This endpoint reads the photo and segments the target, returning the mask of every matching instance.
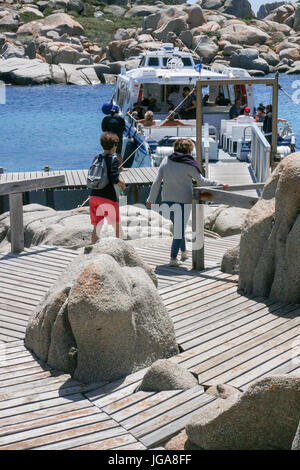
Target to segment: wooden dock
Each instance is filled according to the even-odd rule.
[[[206,239],[206,271],[192,273],[190,260],[180,268],[171,268],[167,265],[169,242],[164,242],[148,247],[138,248],[139,253],[156,271],[159,281],[159,291],[174,323],[177,340],[182,352],[171,360],[198,374],[200,384],[187,391],[134,392],[144,374],[143,370],[108,384],[98,384],[84,385],[39,363],[24,347],[23,340],[27,321],[39,301],[49,290],[55,281],[77,254],[68,250],[43,246],[28,249],[19,255],[1,255],[0,263],[0,449],[143,449],[156,447],[180,431],[195,411],[210,404],[216,399],[212,396],[205,394],[203,385],[209,383],[227,383],[244,390],[252,381],[269,373],[291,373],[300,370],[299,361],[293,360],[295,341],[300,333],[300,306],[275,302],[269,299],[245,297],[237,293],[237,278],[220,272],[219,266],[223,251],[237,243],[238,236],[219,240]]]
[[[57,176],[61,175],[65,176],[65,185],[61,188],[72,189],[85,189],[88,169],[78,170],[40,171],[6,173],[0,174],[0,183],[4,183],[39,178],[43,178],[49,176]],[[218,180],[227,183],[231,185],[236,184],[248,184],[253,182],[249,168],[249,164],[244,162],[240,162],[235,158],[226,157],[218,162],[210,164],[210,178]],[[143,186],[152,184],[158,172],[158,167],[132,168],[128,169],[122,173],[122,178],[127,186]]]

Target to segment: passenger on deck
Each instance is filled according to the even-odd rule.
[[[235,103],[231,108],[229,112],[229,116],[231,120],[236,118],[240,115],[241,107],[241,103],[240,99],[236,99],[235,102]]]
[[[133,112],[136,112],[138,117],[138,119],[143,119],[145,115],[145,110],[139,103],[135,103],[132,110],[128,111],[128,113],[132,115]]]
[[[257,110],[257,113],[255,117],[255,121],[258,122],[264,122],[265,116],[266,116],[265,109],[264,107],[260,106],[259,106]]]
[[[184,87],[183,90],[183,99],[187,98],[183,104],[182,107],[179,112],[182,119],[196,119],[196,106],[197,108],[196,96],[194,92],[192,94],[190,88],[188,87]]]
[[[192,203],[193,179],[200,186],[214,186],[220,184],[215,181],[211,181],[203,177],[197,162],[192,155],[194,148],[192,140],[184,138],[175,140],[173,153],[164,159],[159,168],[158,174],[152,185],[150,193],[146,205],[148,209],[151,209],[151,205],[155,203],[163,181],[162,196],[162,205],[159,207],[162,214],[169,217],[174,226],[174,234],[171,252],[170,266],[177,267],[181,265],[177,258],[178,254],[181,249],[181,261],[188,260],[185,238],[185,231],[190,216]],[[220,183],[226,189],[228,185]]]
[[[245,107],[244,111],[244,115],[242,115],[238,116],[237,121],[238,124],[253,124],[255,121],[253,117],[252,117],[250,113],[251,113],[251,109],[249,107]]]
[[[264,120],[263,129],[265,136],[268,142],[272,145],[273,125],[272,127],[273,122],[272,109],[273,108],[272,105],[268,105],[266,108],[266,115]],[[278,122],[288,122],[284,119],[278,118]]]
[[[166,121],[165,119],[161,125],[160,123],[160,127],[167,126],[184,126],[187,124],[185,124],[181,121],[177,119],[176,120],[176,115],[174,111],[171,111],[166,119]]]
[[[172,89],[172,90],[167,99],[168,104],[174,108],[172,109],[176,109],[178,107],[182,100],[182,96],[180,92],[180,87],[178,86],[174,86]]]
[[[154,119],[154,115],[152,111],[147,111],[145,114],[145,115],[144,119],[137,121],[141,124],[146,127],[156,126],[156,123]]]
[[[215,104],[218,106],[228,106],[230,104],[230,100],[226,99],[224,95],[224,93],[220,93],[217,98]]]

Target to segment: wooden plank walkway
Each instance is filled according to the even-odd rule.
[[[300,333],[300,306],[275,302],[269,299],[244,297],[237,290],[237,277],[221,273],[218,266],[223,253],[228,248],[237,244],[238,236],[225,239],[206,241],[206,261],[208,269],[200,273],[190,272],[190,260],[181,268],[171,268],[166,264],[169,257],[169,242],[164,242],[148,247],[138,248],[139,254],[155,269],[159,279],[159,291],[172,319],[181,353],[170,360],[180,364],[198,376],[199,384],[187,391],[135,392],[146,370],[142,370],[109,384],[98,384],[84,385],[39,363],[24,346],[22,340],[28,318],[38,302],[51,287],[60,274],[78,254],[72,251],[44,246],[29,249],[20,255],[1,255],[0,260],[0,322],[0,449],[142,449],[156,447],[183,429],[194,412],[211,404],[216,399],[205,393],[204,385],[215,383],[228,383],[243,390],[256,379],[270,373],[291,373],[300,371],[300,363],[294,357],[295,341]]]
[[[86,182],[88,170],[84,169],[82,170],[63,170],[44,172],[46,171],[4,173],[0,175],[0,183],[4,183],[14,181],[26,180],[34,178],[63,175],[65,176],[65,184],[64,188],[75,189],[86,188]],[[158,168],[133,168],[127,170],[122,173],[122,178],[125,182],[127,186],[134,185],[142,186],[143,185],[150,185],[156,176]]]
[[[216,180],[227,183],[231,185],[238,184],[248,184],[253,183],[249,169],[249,163],[241,162],[235,159],[228,159],[228,161],[224,160],[209,165],[210,178]],[[34,178],[63,175],[65,176],[65,188],[73,189],[86,188],[87,169],[81,170],[62,170],[45,172],[43,171],[6,173],[0,174],[0,183],[4,183],[14,181],[26,180]],[[132,168],[128,169],[122,173],[122,178],[127,186],[135,185],[140,186],[152,184],[158,172],[158,168],[154,167],[145,167],[141,168]],[[252,191],[251,195],[255,194]]]

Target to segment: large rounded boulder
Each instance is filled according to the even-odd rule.
[[[60,278],[54,287],[37,308],[27,326],[25,344],[39,358],[51,367],[68,373],[78,380],[85,382],[112,381],[148,366],[159,359],[170,357],[179,353],[172,322],[151,278],[136,255],[134,259],[130,257],[124,248],[124,243],[120,242],[117,256],[112,256],[109,244],[102,246],[101,252],[78,256]],[[113,240],[111,244],[118,245],[118,240]]]
[[[261,198],[249,212],[242,232],[240,246],[240,270],[239,287],[247,294],[270,297],[277,300],[295,303],[300,303],[300,216],[299,212],[300,204],[300,152],[288,155],[277,167],[266,184]]]

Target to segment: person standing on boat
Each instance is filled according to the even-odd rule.
[[[187,98],[186,99],[186,100],[183,104],[181,109],[180,110],[180,117],[183,119],[196,119],[196,111],[197,105],[196,96],[194,92],[192,94],[190,88],[188,87],[184,87],[183,90],[183,99]]]
[[[266,116],[265,109],[263,106],[259,106],[257,109],[257,112],[255,118],[256,122],[264,122],[265,116]]]
[[[231,120],[236,119],[240,114],[241,108],[241,104],[242,104],[240,99],[236,99],[235,102],[235,103],[231,108],[229,112],[229,116]]]
[[[226,189],[228,185],[215,181],[211,181],[203,177],[197,162],[192,156],[194,145],[191,139],[181,138],[175,141],[174,146],[174,152],[168,157],[164,159],[159,168],[158,174],[152,185],[149,196],[146,203],[147,208],[151,210],[151,205],[155,203],[159,193],[162,182],[163,184],[161,213],[166,209],[169,217],[174,226],[174,235],[171,250],[170,266],[180,266],[180,262],[176,259],[181,249],[181,261],[188,260],[185,238],[185,231],[191,213],[193,180],[195,180],[199,186],[214,186],[221,185]]]
[[[174,86],[171,92],[168,96],[167,101],[169,105],[173,107],[173,109],[177,109],[177,108],[180,104],[182,100],[182,96],[180,93],[180,87],[178,86]]]
[[[122,150],[123,134],[125,130],[125,121],[123,117],[119,115],[119,105],[113,105],[111,109],[110,114],[103,119],[102,124],[102,132],[110,132],[116,134],[118,137],[118,144],[116,149],[116,153],[121,166],[122,162]]]
[[[272,133],[273,135],[272,128],[273,117],[272,114],[272,106],[271,104],[266,106],[266,113],[263,124],[263,131],[266,138],[270,145],[272,145]],[[278,122],[288,122],[284,119],[278,118]]]
[[[114,156],[119,142],[118,136],[114,133],[104,132],[99,140],[104,151],[98,158],[104,159],[106,164],[109,183],[102,189],[92,189],[91,192],[89,202],[91,223],[94,227],[91,238],[91,243],[94,244],[98,241],[100,232],[103,226],[104,220],[106,217],[108,223],[115,228],[116,236],[118,239],[123,237],[121,226],[118,197],[118,190],[116,190],[115,185],[125,190],[125,183],[120,180],[119,160]]]

